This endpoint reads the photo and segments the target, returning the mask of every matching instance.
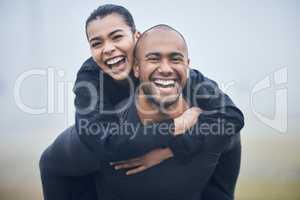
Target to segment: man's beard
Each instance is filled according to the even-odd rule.
[[[144,84],[141,89],[146,97],[146,98],[149,102],[157,107],[164,113],[163,111],[167,109],[171,106],[178,102],[180,95],[179,96],[180,92],[178,86],[177,88],[178,92],[175,98],[172,98],[171,102],[169,99],[169,101],[167,100],[171,97],[167,97],[163,98],[163,101],[159,101],[156,97],[158,95],[154,94],[156,93],[155,89],[151,86],[151,83],[148,84]],[[174,96],[173,94],[172,96]]]

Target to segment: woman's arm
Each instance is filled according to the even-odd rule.
[[[100,109],[109,110],[114,110],[114,105],[112,105],[110,96],[105,92],[117,88],[112,88],[108,77],[103,75],[101,81],[99,77],[99,67],[91,60],[84,65],[78,75],[76,83],[88,82],[96,88],[98,95],[92,94],[91,91],[83,87],[75,89],[76,99],[75,97],[76,115],[76,128],[83,143],[101,158],[106,158],[111,161],[122,160],[137,156],[137,152],[145,153],[153,149],[169,146],[177,157],[182,158],[197,151],[201,147],[204,140],[204,134],[199,134],[199,130],[194,134],[184,134],[180,137],[173,138],[173,132],[168,129],[160,129],[156,124],[146,127],[138,127],[135,133],[131,133],[127,134],[111,136],[108,131],[109,125],[118,121],[116,114],[102,114]],[[190,70],[190,81],[185,90],[185,94],[193,105],[210,112],[203,112],[198,119],[197,128],[201,125],[205,124],[211,128],[216,127],[221,127],[218,134],[224,134],[226,130],[222,127],[232,127],[233,132],[236,133],[243,127],[243,116],[241,112],[233,103],[229,97],[220,90],[215,82],[205,77],[199,72],[195,70]],[[80,110],[87,107],[93,101],[98,103],[88,113],[80,114]],[[174,124],[173,120],[163,122],[170,126]],[[91,131],[93,126],[99,129],[95,132]],[[136,138],[132,139],[132,134],[135,134]],[[101,91],[104,96],[99,96]],[[115,151],[117,149],[120,151]]]
[[[200,107],[203,111],[198,118],[196,125],[191,129],[183,133],[177,135],[171,142],[170,147],[174,154],[176,156],[181,159],[200,151],[205,151],[206,141],[214,141],[215,144],[219,144],[214,148],[224,148],[224,145],[230,140],[231,136],[238,134],[244,125],[244,118],[243,114],[238,107],[236,107],[230,97],[221,91],[217,84],[212,80],[209,79],[202,75],[199,71],[191,69],[189,81],[186,88],[184,90],[184,94],[190,102],[192,106]]]
[[[116,104],[128,97],[128,91],[122,91],[110,77],[102,72],[93,60],[89,58],[83,65],[81,69],[78,73],[74,89],[75,96],[76,118],[75,126],[81,140],[91,151],[96,154],[99,159],[103,159],[113,161],[130,158],[147,152],[153,149],[168,145],[174,136],[172,135],[173,131],[166,129],[162,129],[156,124],[134,127],[136,128],[134,132],[129,131],[116,134],[111,133],[112,127],[116,125],[122,128],[122,122],[119,117],[115,112],[109,113],[106,111],[114,111]],[[175,126],[173,120],[167,120],[161,123],[164,123],[169,127]],[[105,109],[106,113],[103,112]]]
[[[162,154],[161,151],[152,151],[145,155],[130,159],[126,161],[119,159],[123,162],[115,162],[114,165],[121,169],[135,168],[128,172],[133,171],[137,173],[158,164],[167,158],[174,156],[183,161],[190,156],[203,151],[220,150],[224,149],[231,139],[237,135],[244,125],[244,118],[242,112],[237,108],[229,97],[219,89],[215,82],[205,77],[199,72],[195,70],[190,70],[190,80],[184,91],[184,96],[190,101],[191,105],[199,107],[205,111],[201,113],[195,126],[190,130],[176,134],[175,132],[176,137],[171,139],[168,147],[170,154]],[[149,160],[155,156],[156,160]],[[137,164],[136,160],[140,160]]]

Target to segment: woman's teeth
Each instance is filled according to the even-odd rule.
[[[113,58],[106,61],[107,66],[108,65],[112,65],[116,64],[126,58],[122,57],[124,56],[120,57],[122,56],[114,58]]]

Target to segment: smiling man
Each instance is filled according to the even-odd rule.
[[[181,162],[173,157],[172,151],[167,148],[156,149],[163,152],[165,160],[154,167],[128,177],[125,173],[127,169],[138,168],[142,166],[138,158],[128,161],[113,163],[117,167],[113,169],[110,162],[103,162],[97,183],[99,199],[108,199],[112,200],[123,199],[164,199],[192,200],[209,199],[213,200],[218,199],[234,199],[234,189],[239,172],[240,160],[240,137],[238,133],[231,137],[226,145],[222,145],[223,148],[215,148],[218,146],[212,136],[207,137],[203,145],[206,150],[197,154],[190,156],[185,162]],[[135,96],[132,100],[132,104],[119,116],[126,122],[137,126],[140,124],[148,124],[174,118],[182,114],[190,106],[187,101],[183,98],[182,89],[186,85],[189,62],[187,45],[182,35],[174,29],[166,25],[158,25],[146,31],[138,40],[135,51],[136,63],[134,69],[134,74],[140,81],[140,85]]]

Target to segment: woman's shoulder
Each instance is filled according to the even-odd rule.
[[[81,81],[86,81],[90,82],[95,81],[99,82],[99,79],[102,77],[105,82],[109,82],[112,81],[110,77],[102,71],[98,64],[94,61],[92,57],[90,57],[82,64],[77,74],[76,82]]]
[[[89,58],[86,60],[85,61],[81,66],[78,72],[78,74],[83,73],[89,72],[91,73],[103,71],[101,69],[93,59],[91,56],[90,58]]]

